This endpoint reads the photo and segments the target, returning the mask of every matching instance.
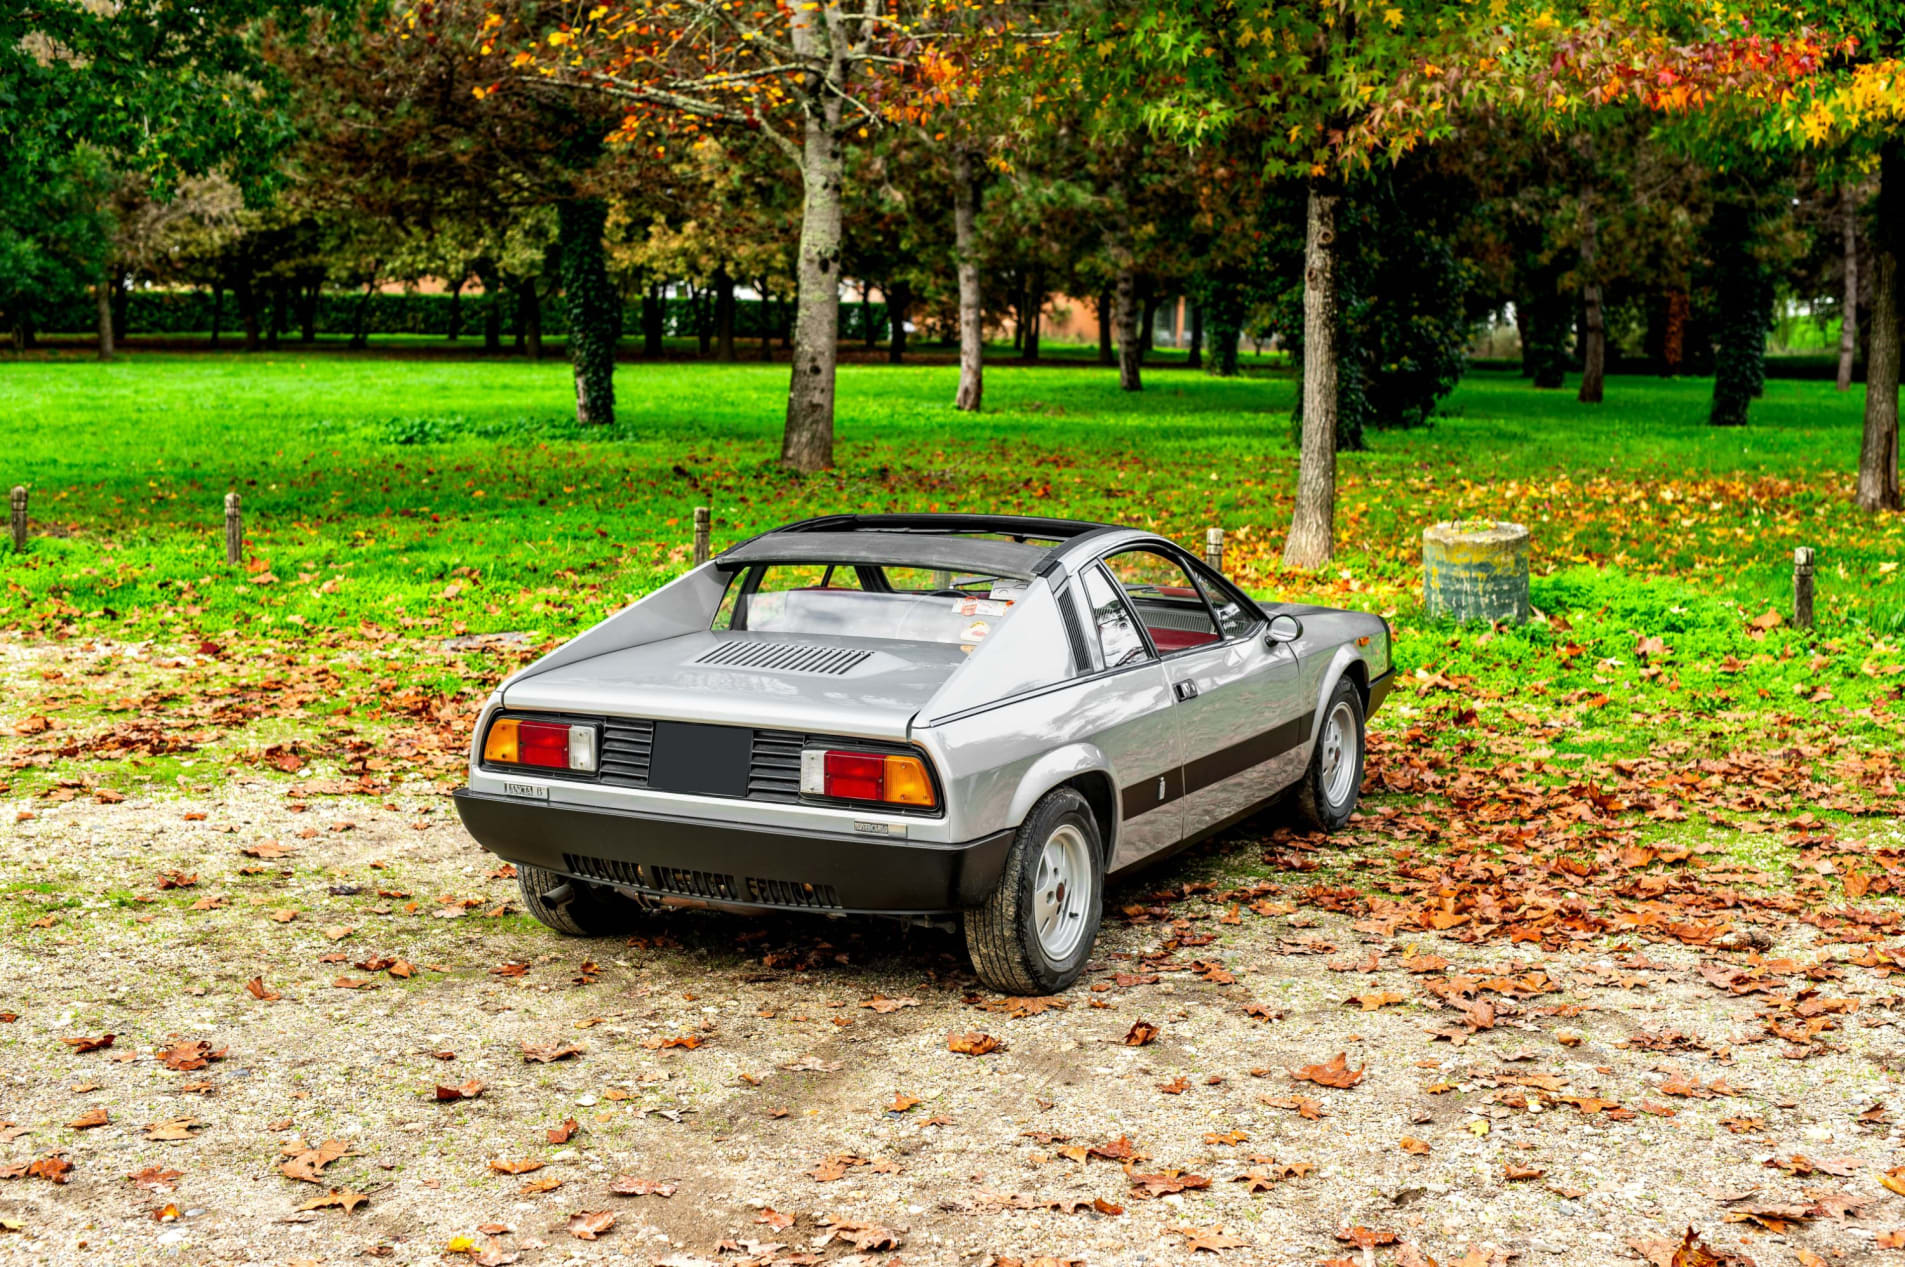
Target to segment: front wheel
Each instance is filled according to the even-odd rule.
[[[1057,788],[1039,800],[1016,834],[997,886],[982,905],[963,913],[967,946],[980,979],[992,988],[1011,994],[1038,995],[1062,992],[1078,980],[1092,951],[1101,917],[1103,888],[1102,844],[1093,814],[1083,797],[1071,788]]]
[[[620,935],[627,931],[639,909],[635,902],[612,890],[591,885],[537,867],[518,863],[516,869],[522,899],[527,912],[550,929],[567,935],[586,937]]]
[[[1365,753],[1363,701],[1354,683],[1346,677],[1338,681],[1326,705],[1309,766],[1297,788],[1295,805],[1299,819],[1314,830],[1333,832],[1346,825],[1357,804],[1363,774]]]

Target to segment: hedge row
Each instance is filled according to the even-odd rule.
[[[449,294],[376,293],[369,295],[327,291],[319,296],[316,313],[317,334],[346,336],[355,330],[361,303],[367,334],[449,335],[453,314],[460,309],[460,334],[466,338],[481,338],[489,299],[479,291],[454,300]],[[138,290],[126,295],[124,334],[203,334],[213,329],[213,297],[211,292]],[[758,340],[765,320],[773,336],[785,336],[793,315],[792,303],[736,299],[736,333],[738,338]],[[56,334],[82,334],[97,330],[97,308],[90,296],[71,297],[40,315],[40,330]],[[695,304],[684,298],[664,299],[664,336],[695,337],[704,321],[712,334],[712,302],[704,302],[698,317]],[[566,307],[559,298],[541,305],[541,328],[548,337],[567,333]],[[857,302],[841,305],[842,338],[864,337],[863,307]],[[220,304],[219,325],[223,332],[236,334],[243,328],[235,299],[227,293]],[[505,294],[499,306],[502,337],[511,340],[517,322],[515,296]],[[624,305],[623,328],[625,338],[639,338],[642,330],[640,301]],[[884,303],[872,303],[868,314],[877,338],[885,338],[887,329]],[[297,306],[291,304],[286,315],[289,334],[298,334]]]

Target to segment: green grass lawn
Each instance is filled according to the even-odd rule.
[[[619,424],[587,432],[574,425],[568,365],[279,354],[137,355],[105,366],[76,356],[0,363],[0,485],[29,485],[36,536],[27,555],[0,555],[0,627],[37,637],[210,641],[309,662],[366,639],[396,643],[376,670],[343,668],[335,705],[401,677],[453,698],[480,697],[506,661],[481,654],[444,661],[440,639],[463,632],[527,631],[537,643],[572,634],[686,566],[693,507],[712,505],[717,546],[800,515],[847,510],[1015,511],[1136,523],[1194,544],[1213,523],[1230,531],[1230,566],[1254,591],[1384,611],[1398,628],[1403,666],[1459,682],[1464,700],[1554,696],[1578,746],[1611,754],[1645,747],[1664,715],[1730,716],[1735,729],[1772,718],[1888,736],[1905,613],[1905,520],[1862,516],[1849,505],[1862,403],[1822,382],[1771,381],[1745,430],[1706,427],[1707,381],[1615,378],[1598,409],[1500,372],[1471,373],[1430,429],[1372,435],[1370,450],[1341,459],[1338,562],[1317,576],[1284,573],[1276,562],[1294,487],[1293,381],[1280,370],[1227,380],[1161,367],[1132,395],[1100,367],[991,367],[983,414],[953,412],[954,367],[847,365],[840,371],[837,469],[800,477],[775,466],[788,370],[784,365],[627,364],[618,370]],[[1424,525],[1457,516],[1520,519],[1535,533],[1535,605],[1556,620],[1495,632],[1431,626],[1419,611],[1419,536]],[[1791,549],[1802,543],[1820,550],[1818,630],[1754,629],[1752,617],[1789,610]],[[240,570],[223,565],[222,496],[234,487],[245,499],[249,559]],[[1642,637],[1664,638],[1669,655],[1637,656]]]

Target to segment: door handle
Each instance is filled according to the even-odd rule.
[[[1198,696],[1198,688],[1195,680],[1180,680],[1174,684],[1175,693],[1178,701],[1187,701]]]

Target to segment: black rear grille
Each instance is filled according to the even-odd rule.
[[[820,909],[838,909],[841,904],[834,886],[798,882],[749,878],[746,883],[754,901],[763,905]]]
[[[794,881],[744,877],[579,855],[564,854],[564,868],[571,875],[636,889],[651,895],[683,897],[709,901],[804,909],[840,909],[841,904],[834,886]]]
[[[839,675],[848,673],[871,657],[873,652],[862,649],[760,640],[723,641],[694,660],[694,664],[767,669],[771,671]]]
[[[643,787],[647,786],[655,725],[650,720],[611,718],[606,721],[598,768],[603,782],[621,786]]]
[[[748,798],[786,802],[798,801],[800,794],[800,755],[809,737],[802,733],[756,729],[753,737],[748,780]]]

